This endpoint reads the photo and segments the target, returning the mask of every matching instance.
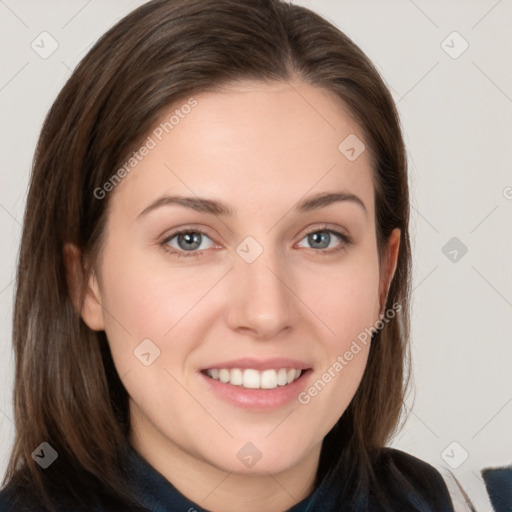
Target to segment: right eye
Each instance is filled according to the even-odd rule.
[[[203,232],[195,230],[180,230],[167,237],[161,244],[164,248],[166,250],[179,257],[196,257],[203,254],[201,251],[211,248],[213,243],[209,237]],[[209,246],[205,239],[209,240],[211,243]]]

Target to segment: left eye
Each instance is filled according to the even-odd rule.
[[[328,249],[334,247],[340,243],[340,241],[346,241],[344,236],[340,233],[330,230],[321,230],[310,233],[303,238],[299,244],[302,243],[302,240],[306,240],[310,244],[311,248],[318,249]]]

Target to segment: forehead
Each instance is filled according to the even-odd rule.
[[[288,203],[295,203],[308,193],[342,189],[363,197],[371,214],[373,206],[372,173],[368,151],[363,151],[357,159],[347,159],[345,140],[360,145],[355,149],[359,152],[365,143],[362,131],[342,101],[326,90],[297,81],[271,83],[245,81],[232,84],[214,92],[203,92],[170,107],[141,143],[151,147],[118,186],[112,199],[129,216],[139,212],[159,195],[177,193],[218,198],[233,205],[233,209],[255,213],[272,205],[284,207]]]

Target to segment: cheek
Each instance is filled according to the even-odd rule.
[[[345,411],[357,390],[366,366],[371,340],[371,329],[378,318],[378,304],[379,266],[376,252],[360,250],[349,256],[340,264],[316,269],[315,273],[303,273],[301,280],[302,295],[304,302],[311,306],[324,335],[318,338],[321,344],[324,357],[316,372],[315,379],[299,398],[299,402],[311,409],[316,409],[315,414],[325,419],[325,425],[333,425]]]
[[[105,328],[115,367],[128,393],[135,403],[148,414],[165,410],[171,402],[190,407],[189,399],[169,375],[182,375],[182,370],[188,354],[201,338],[193,335],[197,330],[197,316],[201,311],[201,299],[211,286],[208,272],[203,272],[201,279],[192,269],[170,269],[168,265],[164,266],[148,264],[148,260],[134,252],[119,258],[113,252],[104,261],[102,295],[105,311]]]
[[[314,272],[302,272],[300,279],[300,289],[298,294],[310,308],[312,313],[318,318],[317,323],[324,326],[324,341],[332,349],[341,350],[362,331],[373,326],[378,317],[379,306],[379,269],[377,256],[370,253],[365,253],[361,251],[352,255],[339,264],[315,268]]]
[[[142,334],[148,329],[161,335],[172,326],[173,320],[180,317],[197,302],[209,287],[209,275],[215,273],[205,267],[199,268],[167,258],[163,249],[156,248],[135,250],[128,248],[121,250],[113,248],[103,262],[104,286],[105,294],[101,293],[106,307],[110,307],[114,310]]]
[[[102,301],[104,308],[106,331],[113,352],[122,357],[127,357],[142,340],[149,338],[161,347],[163,340],[169,339],[168,332],[191,312],[210,286],[208,276],[198,279],[192,268],[173,272],[169,267],[154,265],[140,253],[133,251],[122,255],[111,252],[103,261],[102,276]],[[126,350],[129,344],[132,350]]]

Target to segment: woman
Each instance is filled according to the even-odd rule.
[[[363,53],[339,30],[309,10],[277,0],[156,0],[139,7],[102,37],[76,69],[48,113],[37,149],[27,205],[20,255],[14,321],[16,439],[1,498],[2,510],[207,510],[216,511],[412,510],[451,511],[452,505],[441,476],[433,467],[407,454],[384,447],[397,427],[407,380],[410,266],[406,157],[395,106],[381,78]]]

